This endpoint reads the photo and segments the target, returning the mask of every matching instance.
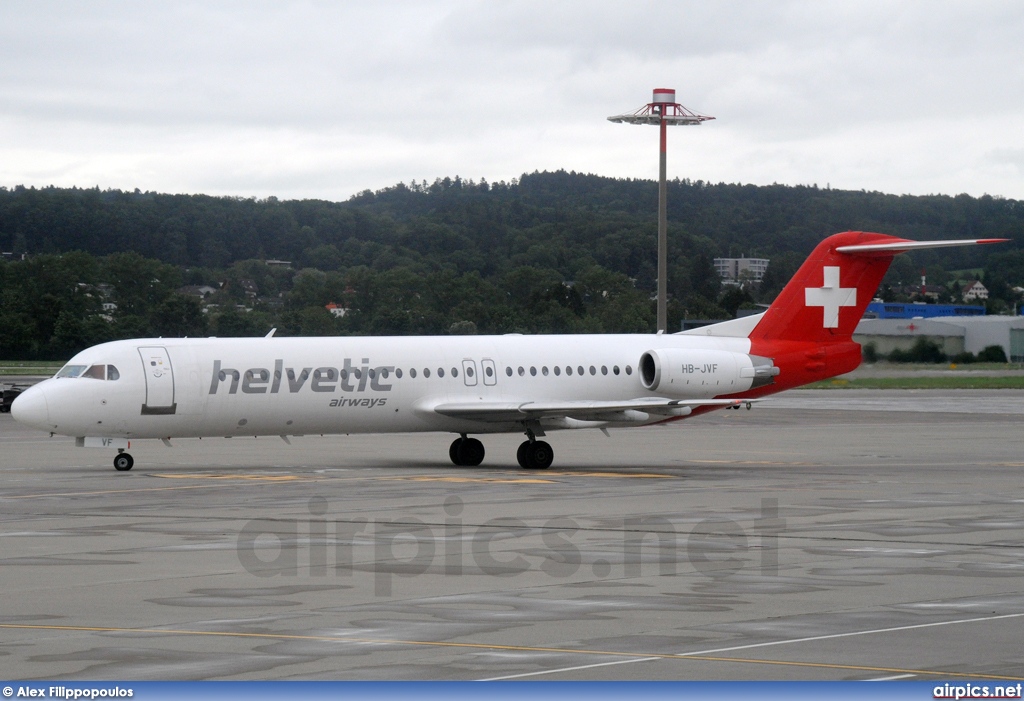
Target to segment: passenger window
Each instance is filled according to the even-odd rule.
[[[602,366],[601,369],[602,375],[606,375],[608,374],[608,370],[606,366]]]
[[[632,373],[632,369],[630,365],[628,365],[625,367],[625,371],[627,375],[631,375]]]
[[[369,369],[368,371],[368,375],[370,379],[374,379],[376,374],[374,369]]]
[[[457,369],[453,367],[451,370],[452,377],[457,377],[458,375],[458,371]]]
[[[530,372],[531,376],[536,376],[537,372],[536,367],[532,366],[531,365]]]
[[[543,366],[542,369],[542,373],[545,377],[546,376],[550,373],[547,366]]]
[[[559,366],[555,366],[553,369],[556,376],[558,376],[561,374],[561,370]]]
[[[403,377],[403,373],[402,369],[398,368],[395,369],[396,378],[400,379]]]
[[[620,370],[619,366],[615,365],[614,367],[613,365],[613,372],[615,375],[619,375],[620,374]]]
[[[437,373],[438,377],[443,378],[445,373],[443,368],[438,368]]]
[[[410,368],[410,374],[411,378],[415,379],[417,376],[417,372],[415,368]]]
[[[430,376],[430,371],[428,368],[424,368],[423,373],[425,378],[429,378]]]
[[[488,377],[492,377],[494,374],[494,372],[490,366],[489,366],[485,368],[485,373]]]
[[[584,367],[582,366],[578,366],[577,370],[579,375],[582,376],[585,374],[584,371]]]
[[[112,365],[107,365],[107,381],[114,381],[118,380],[120,376],[118,371],[116,367]]]
[[[518,374],[519,376],[523,376],[525,375],[525,371],[523,367],[519,365],[518,370]]]
[[[472,367],[466,367],[466,373],[468,377],[472,377],[474,376],[474,372]],[[453,372],[454,374],[454,369]]]
[[[80,376],[90,378],[104,380],[105,378],[105,365],[93,365]]]
[[[513,371],[511,367],[507,365],[506,370],[506,374],[509,378],[513,376]]]
[[[346,369],[341,369],[340,372],[340,377],[343,381],[348,379],[349,373]]]
[[[570,376],[573,374],[573,370],[571,366],[567,366],[566,369],[566,374]]]
[[[594,366],[590,366],[589,370],[591,375],[596,375],[596,370]]]

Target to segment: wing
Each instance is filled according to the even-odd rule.
[[[501,423],[531,421],[556,418],[568,418],[584,421],[635,422],[648,420],[652,415],[667,417],[688,415],[695,407],[706,406],[724,407],[741,405],[760,400],[734,399],[674,400],[662,398],[644,398],[622,401],[590,401],[586,400],[531,402],[476,402],[444,403],[433,407],[433,411],[448,417],[485,422]]]

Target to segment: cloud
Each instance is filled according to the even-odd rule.
[[[623,177],[655,177],[656,129],[609,124],[604,118],[642,106],[653,87],[675,87],[681,103],[718,119],[697,129],[674,129],[670,138],[672,175],[713,181],[811,183],[899,192],[991,193],[1023,198],[1024,180],[1019,161],[1003,155],[1018,147],[1024,106],[1024,8],[1013,2],[695,2],[481,2],[439,1],[374,3],[264,2],[103,3],[11,2],[0,4],[0,184],[84,185],[240,195],[343,198],[363,189],[450,175],[498,180],[539,169],[567,168]]]

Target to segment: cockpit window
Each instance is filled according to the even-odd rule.
[[[120,375],[116,367],[112,365],[97,364],[92,366],[80,365],[67,365],[60,370],[55,377],[60,378],[78,378],[78,377],[112,381],[119,379]]]
[[[93,365],[80,376],[83,377],[102,380],[105,380],[105,365]]]

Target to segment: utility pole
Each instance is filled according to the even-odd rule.
[[[653,101],[631,113],[608,117],[609,121],[617,123],[644,124],[657,124],[660,128],[659,199],[658,224],[658,280],[657,303],[657,330],[664,333],[667,329],[667,125],[697,125],[714,118],[693,112],[675,101],[675,89],[656,88],[653,92]]]

